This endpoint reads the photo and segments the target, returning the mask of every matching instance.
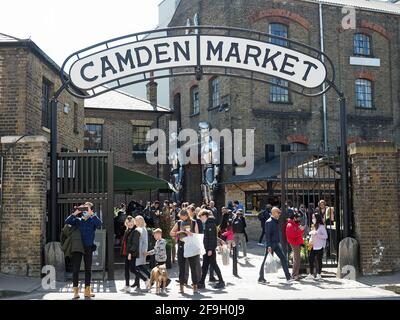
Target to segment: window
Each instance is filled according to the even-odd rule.
[[[363,108],[372,108],[373,106],[372,85],[371,81],[364,79],[357,79],[355,82],[356,103],[356,107]]]
[[[286,38],[288,38],[288,28],[286,25],[278,23],[270,23],[269,26],[269,32],[270,34]],[[281,39],[271,37],[270,39],[270,43],[278,45],[287,47],[288,45],[288,41]]]
[[[265,147],[265,161],[267,162],[275,158],[275,145],[271,144],[266,144]]]
[[[272,103],[289,103],[289,92],[288,88],[289,84],[288,81],[280,79],[275,77],[271,77],[269,81],[277,85],[274,85],[270,84],[269,101]],[[281,86],[276,86],[279,85]]]
[[[354,37],[354,54],[356,55],[367,56],[371,56],[371,37],[367,35],[363,34],[355,34]]]
[[[43,78],[42,87],[42,97],[41,101],[42,117],[42,126],[46,128],[50,128],[51,126],[51,111],[50,98],[52,85],[48,80],[44,79]]]
[[[152,128],[149,126],[135,126],[137,125],[133,126],[133,152],[136,153],[144,153],[146,152],[150,142],[146,142],[146,138],[147,132]]]
[[[85,150],[90,152],[102,150],[102,141],[103,129],[103,125],[99,124],[86,124],[85,126],[84,139],[84,148]]]
[[[191,90],[191,103],[192,115],[195,115],[200,113],[200,103],[199,90],[198,86],[194,86]]]
[[[74,102],[73,105],[73,124],[74,122],[73,126],[73,130],[75,134],[79,134],[78,123],[78,108],[79,108],[78,104]]]
[[[220,105],[220,92],[219,88],[220,88],[219,82],[219,78],[217,76],[210,81],[210,108],[215,108]]]

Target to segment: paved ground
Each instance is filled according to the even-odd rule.
[[[175,282],[177,275],[177,265],[170,271],[170,275],[173,279],[167,293],[159,296],[155,294],[155,287],[149,292],[142,291],[129,294],[120,293],[120,289],[124,286],[122,271],[115,273],[119,280],[107,282],[95,281],[93,288],[96,295],[96,300],[103,300],[108,299],[112,300],[165,299],[220,299],[235,300],[258,299],[274,299],[278,300],[291,299],[383,299],[400,299],[400,295],[373,285],[384,286],[388,284],[394,284],[393,281],[400,280],[400,275],[388,277],[363,277],[360,282],[335,278],[335,270],[327,270],[323,275],[323,281],[319,282],[302,280],[291,285],[285,284],[283,272],[265,277],[271,283],[267,285],[261,285],[257,283],[259,267],[261,263],[263,248],[251,245],[249,250],[248,259],[239,258],[239,278],[232,276],[232,265],[222,266],[221,256],[218,257],[224,278],[227,284],[224,290],[216,290],[207,285],[207,289],[195,295],[192,294],[192,290],[188,287],[184,295],[178,293],[178,286]],[[10,297],[6,299],[29,299],[58,300],[71,299],[72,293],[71,283],[57,283],[57,290],[47,291],[41,288],[37,289],[37,279],[30,282],[25,280],[16,283],[15,291],[25,283],[29,288],[23,292],[33,292],[15,297]],[[0,290],[12,290],[13,286],[9,279],[5,282],[0,276]]]

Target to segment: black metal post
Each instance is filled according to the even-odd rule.
[[[340,135],[341,145],[341,173],[342,171],[341,179],[341,183],[343,203],[344,232],[344,237],[348,237],[351,235],[350,231],[349,192],[348,162],[347,143],[347,122],[346,103],[346,99],[343,92],[338,92],[339,96],[340,106],[340,129],[341,137]]]
[[[237,277],[238,277],[238,271],[237,267],[238,261],[238,256],[237,247],[235,244],[233,247],[233,275]]]
[[[57,212],[57,196],[58,198],[57,189],[57,104],[58,102],[56,97],[51,98],[51,121],[50,160],[50,196],[51,200],[50,211],[49,220],[50,218],[51,234],[51,241],[57,241],[59,236],[59,224]]]

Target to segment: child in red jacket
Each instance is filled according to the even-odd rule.
[[[294,219],[289,219],[286,228],[286,232],[287,242],[291,245],[293,252],[293,265],[292,276],[294,280],[299,280],[300,258],[300,254],[301,246],[304,242],[303,237],[304,230],[304,226],[300,225],[301,216],[299,212],[295,212],[293,218]]]

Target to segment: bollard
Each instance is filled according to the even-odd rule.
[[[237,277],[238,277],[238,272],[237,268],[238,258],[237,247],[235,244],[233,247],[233,275]]]

